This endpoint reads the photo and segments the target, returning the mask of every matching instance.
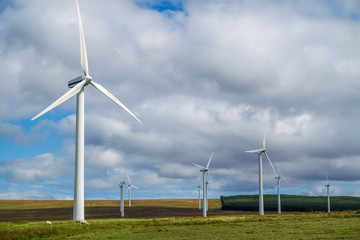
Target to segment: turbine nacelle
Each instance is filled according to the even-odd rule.
[[[125,184],[126,186],[126,182],[124,180],[120,182],[119,187],[121,187]]]
[[[80,76],[69,81],[68,82],[68,87],[71,88],[72,88],[82,81],[84,80],[86,81],[85,86],[87,85],[91,82],[92,78],[92,77],[88,75],[86,76]]]

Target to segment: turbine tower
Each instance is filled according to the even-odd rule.
[[[34,120],[77,94],[76,115],[76,134],[75,157],[75,173],[74,196],[74,201],[73,220],[84,220],[84,88],[90,84],[121,107],[140,123],[142,122],[123,104],[100,84],[94,82],[89,74],[87,54],[82,23],[78,1],[76,0],[80,35],[81,65],[85,76],[80,76],[68,82],[68,87],[71,89],[45,109],[33,118],[30,120]]]
[[[121,217],[124,217],[124,185],[126,185],[126,183],[124,179],[123,178],[120,182],[119,186],[120,188],[120,207]]]
[[[276,172],[272,163],[267,153],[266,152],[266,146],[265,148],[266,142],[266,133],[267,129],[265,129],[265,131],[263,141],[263,147],[260,149],[245,151],[248,153],[253,153],[258,154],[258,161],[259,181],[259,213],[260,215],[264,215],[264,210],[263,191],[263,184],[262,165],[262,154],[264,154],[268,160],[275,174],[275,176],[277,176]]]
[[[130,178],[127,174],[128,181],[128,185],[129,199],[129,207],[131,207],[131,189],[133,186],[136,190],[137,189],[139,188],[137,187],[136,186],[131,184]]]
[[[278,196],[278,214],[281,214],[281,203],[280,188],[280,183],[281,179],[285,180],[286,181],[288,180],[284,178],[281,174],[280,169],[276,160],[276,164],[279,174],[274,178],[277,179]]]
[[[201,166],[197,164],[193,163],[196,166],[200,168],[200,172],[204,173],[203,174],[203,217],[207,217],[207,200],[206,183],[206,178],[205,174],[206,172],[209,178],[209,174],[208,170],[213,156],[213,153],[212,153],[208,162],[206,166],[206,167]]]
[[[327,179],[327,184],[325,186],[327,189],[327,198],[328,202],[327,200],[328,204],[327,204],[328,206],[328,213],[330,213],[330,186],[331,186],[327,175],[326,172],[324,172]]]
[[[199,209],[201,209],[201,196],[200,198],[201,192],[201,185],[199,185],[197,186],[198,190],[198,197],[199,205]]]

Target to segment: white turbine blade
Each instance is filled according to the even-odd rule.
[[[289,181],[284,177],[281,176],[283,180],[285,180],[287,182]]]
[[[329,180],[326,172],[324,169],[324,173],[326,177],[328,183],[329,185]]]
[[[67,92],[59,98],[49,106],[37,115],[31,119],[32,121],[49,111],[67,100],[79,92],[82,88],[86,82],[87,81],[83,80],[74,87]]]
[[[89,82],[97,89],[105,95],[112,100],[126,111],[133,117],[141,124],[143,123],[123,104],[114,96],[102,86],[101,85],[96,83],[93,81]]]
[[[87,77],[89,74],[88,66],[88,62],[86,48],[84,35],[82,21],[80,13],[79,5],[77,0],[76,1],[77,8],[78,14],[79,28],[80,36],[80,40],[81,58],[81,64],[84,72]]]
[[[207,175],[209,180],[209,182],[211,182],[211,178],[209,172],[210,171],[207,171]]]
[[[267,129],[267,124],[266,124],[264,136],[263,141],[263,147],[264,149],[266,145],[266,141]]]
[[[211,190],[213,190],[213,188],[212,181],[210,176],[209,171],[207,171],[207,175],[209,180],[208,182],[209,182],[211,186]]]
[[[270,164],[274,172],[275,176],[277,176],[277,174],[273,165],[267,153],[266,154],[266,150],[264,153]]]
[[[206,169],[208,169],[210,165],[213,155],[213,153],[212,153],[206,167]]]
[[[129,186],[131,186],[131,183],[129,175],[127,175],[128,181]]]
[[[281,173],[277,160],[275,160],[276,166],[280,176],[281,176]]]
[[[204,169],[206,168],[197,164],[194,163],[192,164],[202,169]]]
[[[130,185],[136,189],[138,189],[138,187],[134,185]]]
[[[265,149],[258,149],[254,150],[250,150],[244,152],[251,153],[259,153],[263,151]]]

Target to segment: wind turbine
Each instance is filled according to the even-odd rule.
[[[282,176],[280,170],[279,166],[278,165],[277,161],[276,160],[276,165],[279,172],[279,173],[276,177],[275,175],[275,179],[277,179],[278,196],[278,214],[281,214],[281,203],[280,188],[280,180],[282,179],[286,181],[287,183],[287,179]]]
[[[139,188],[137,187],[136,186],[131,184],[130,178],[127,174],[128,181],[128,185],[129,199],[129,207],[131,207],[131,188],[133,187],[137,189]]]
[[[120,207],[121,217],[124,217],[124,185],[126,185],[126,183],[125,179],[122,179],[120,182],[119,186],[120,188]]]
[[[245,151],[248,153],[253,153],[258,154],[259,170],[258,168],[259,174],[259,213],[260,215],[264,215],[264,211],[263,192],[263,184],[262,165],[262,154],[264,154],[268,160],[275,174],[275,176],[277,176],[276,172],[272,163],[267,153],[266,152],[266,146],[265,148],[266,142],[266,133],[267,127],[265,130],[263,141],[263,147],[260,149]]]
[[[84,220],[84,88],[90,84],[121,107],[140,123],[142,122],[124,105],[115,97],[101,85],[92,81],[92,78],[89,74],[87,54],[82,23],[78,1],[76,0],[77,11],[78,15],[80,38],[81,60],[81,65],[85,75],[84,76],[80,76],[68,82],[68,87],[72,88],[49,106],[33,118],[30,120],[34,120],[77,94],[76,115],[76,135],[75,158],[75,173],[74,196],[74,203],[73,220]]]
[[[199,185],[197,186],[198,190],[198,195],[199,205],[199,209],[201,209],[201,196],[200,198],[201,192],[201,185]]]
[[[206,183],[206,178],[205,174],[206,172],[209,178],[209,174],[208,171],[213,155],[213,153],[212,153],[208,162],[206,166],[206,167],[201,166],[197,164],[193,163],[196,166],[200,168],[200,172],[204,173],[203,174],[203,217],[206,217],[207,215],[207,200]]]
[[[328,206],[328,211],[330,214],[330,186],[331,186],[327,175],[325,171],[324,172],[327,179],[327,184],[324,186],[327,188],[327,192]]]

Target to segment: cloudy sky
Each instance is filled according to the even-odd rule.
[[[196,198],[201,173],[192,163],[205,165],[213,151],[210,169],[213,188],[209,193],[210,197],[217,198],[221,195],[256,194],[258,190],[258,169],[257,156],[244,151],[261,147],[266,123],[268,127],[267,147],[269,156],[289,182],[282,182],[282,192],[287,194],[326,195],[324,170],[332,183],[331,194],[360,196],[360,4],[357,0],[237,0],[109,0],[103,1],[79,0],[87,47],[90,75],[111,92],[142,120],[142,126],[123,110],[91,86],[86,87],[85,108],[85,199],[117,199],[119,195],[118,183],[126,170],[139,189],[133,192],[133,198],[141,199],[160,198]],[[0,199],[73,199],[75,140],[75,97],[34,121],[29,120],[67,91],[67,81],[81,75],[79,38],[75,0],[0,0]],[[263,160],[264,193],[276,193],[274,174],[268,162]]]

